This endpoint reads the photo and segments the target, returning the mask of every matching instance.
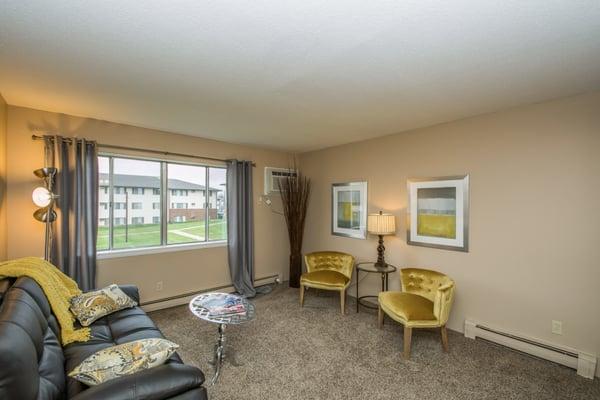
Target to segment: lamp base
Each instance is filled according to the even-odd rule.
[[[387,264],[385,261],[384,254],[385,250],[383,238],[383,235],[379,235],[378,247],[377,248],[378,256],[377,261],[375,264],[376,267],[384,268]]]

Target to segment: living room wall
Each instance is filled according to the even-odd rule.
[[[5,260],[7,255],[7,237],[6,214],[6,146],[7,130],[6,132],[7,124],[7,112],[8,106],[0,93],[0,261]]]
[[[331,235],[331,183],[368,180],[368,212],[386,211],[397,216],[397,235],[385,238],[387,262],[400,267],[414,266],[429,267],[446,273],[456,280],[457,293],[449,328],[462,332],[465,318],[471,318],[505,329],[600,355],[600,291],[597,286],[600,281],[600,214],[597,209],[600,192],[600,92],[587,94],[470,118],[370,140],[302,154],[300,159],[303,170],[313,181],[313,193],[306,224],[304,251],[337,250],[354,254],[359,261],[376,260],[377,237],[369,236],[366,241]],[[466,253],[412,246],[406,244],[407,178],[446,176],[470,174],[470,251]],[[360,283],[361,295],[379,292],[380,276],[372,274]],[[551,320],[563,321],[563,336],[551,334]],[[399,289],[399,275],[390,276],[390,289]],[[355,297],[355,286],[351,286],[349,294]]]
[[[289,153],[267,150],[249,146],[231,144],[104,121],[13,106],[9,106],[7,131],[8,165],[7,183],[8,195],[7,204],[1,208],[7,212],[8,239],[7,244],[8,259],[26,256],[44,256],[44,226],[32,217],[35,207],[31,200],[31,191],[41,183],[31,172],[43,165],[43,142],[30,139],[32,134],[42,134],[46,132],[59,133],[65,136],[77,136],[96,140],[100,143],[160,150],[220,158],[234,158],[252,160],[256,163],[254,175],[255,223],[255,269],[257,278],[277,274],[286,279],[288,250],[284,218],[258,205],[258,197],[263,191],[263,172],[265,166],[285,167],[289,165],[290,157]],[[213,287],[230,285],[226,246],[98,260],[98,285],[102,286],[110,283],[134,283],[139,286],[142,302],[166,298]],[[163,291],[156,291],[157,281],[163,281]]]

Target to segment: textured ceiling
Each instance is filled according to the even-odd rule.
[[[370,138],[519,105],[600,89],[600,0],[406,1],[307,0],[235,1],[147,1],[16,1],[0,0],[0,91],[9,104],[90,117],[238,143],[244,143],[296,151],[305,151]]]

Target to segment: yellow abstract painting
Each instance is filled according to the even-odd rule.
[[[417,217],[417,234],[423,236],[429,236],[452,239],[456,238],[456,215],[431,214],[419,213]]]

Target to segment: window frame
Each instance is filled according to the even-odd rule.
[[[222,164],[200,163],[170,159],[149,157],[103,152],[99,152],[98,157],[108,158],[109,169],[108,174],[109,179],[108,190],[108,230],[109,236],[107,249],[96,250],[98,259],[105,259],[177,251],[183,251],[198,248],[206,248],[227,246],[227,238],[210,240],[209,233],[210,222],[209,213],[209,202],[204,203],[205,219],[204,227],[205,231],[204,240],[185,243],[168,244],[168,200],[169,196],[168,179],[168,164],[185,165],[205,168],[205,186],[206,198],[210,192],[210,168],[226,170],[226,166]],[[114,164],[114,159],[123,159],[156,162],[160,164],[160,208],[160,220],[161,240],[159,245],[155,245],[126,248],[114,248],[113,232],[114,228],[114,202],[115,188],[113,184]],[[156,196],[153,189],[152,195]]]

